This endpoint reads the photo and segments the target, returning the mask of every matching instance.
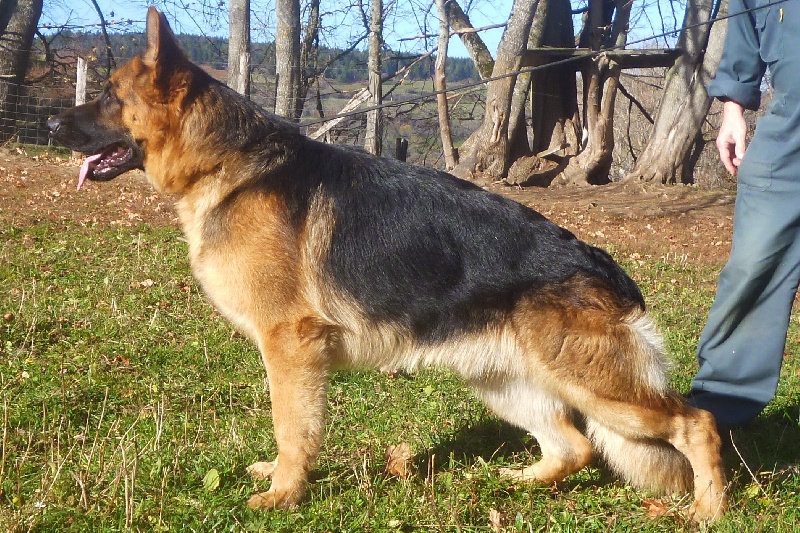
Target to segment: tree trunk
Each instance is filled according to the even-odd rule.
[[[307,96],[312,84],[317,84],[317,108],[319,115],[323,116],[321,100],[319,98],[319,85],[318,81],[320,72],[317,64],[319,45],[319,32],[321,24],[320,0],[308,0],[307,6],[308,12],[308,17],[301,44],[300,67],[301,74],[295,116],[300,117],[302,113]]]
[[[4,142],[11,138],[16,132],[15,114],[20,85],[24,83],[25,75],[29,65],[30,51],[42,9],[43,0],[4,0],[0,5],[3,9],[0,15],[0,20],[5,26],[5,30],[0,36],[0,142]]]
[[[446,10],[446,0],[436,0],[439,22],[440,22],[439,31],[437,56],[435,67],[434,83],[437,94],[437,105],[441,136],[446,170],[451,170],[456,166],[458,157],[453,142],[451,133],[449,112],[446,92],[446,62],[448,50],[449,34],[449,27]]]
[[[576,155],[580,149],[581,129],[577,98],[575,65],[569,64],[552,66],[535,71],[529,76],[531,95],[531,126],[533,137],[527,154],[522,151],[523,146],[519,137],[528,132],[519,126],[512,130],[512,146],[512,163],[506,182],[510,184],[520,184],[548,186],[563,168],[564,157]],[[570,4],[568,0],[540,0],[533,26],[529,46],[533,48],[541,47],[570,48],[574,46],[574,34]],[[547,153],[552,156],[546,160],[536,154]]]
[[[531,148],[526,117],[526,110],[530,93],[532,76],[531,72],[521,72],[516,79],[512,97],[509,124],[509,158],[511,162],[523,157],[531,156]],[[544,24],[540,23],[546,16],[548,0],[537,0],[536,10],[528,36],[527,48],[536,48],[541,45],[544,32]]]
[[[607,183],[612,161],[614,144],[613,113],[620,69],[618,64],[601,55],[594,60],[592,66],[583,72],[589,83],[585,84],[584,111],[587,139],[584,149],[576,156],[571,158],[561,176],[560,183],[578,185]]]
[[[494,65],[494,60],[490,52],[478,33],[474,32],[461,32],[459,36],[477,69],[481,79],[486,79],[491,76]],[[454,31],[471,30],[473,26],[468,16],[464,12],[456,0],[448,0],[445,4],[448,24]]]
[[[380,156],[382,151],[382,111],[379,107],[382,103],[381,49],[382,44],[383,16],[383,0],[370,0],[370,23],[368,56],[369,88],[372,99],[372,105],[378,107],[367,113],[367,123],[365,137],[365,149],[371,153]]]
[[[620,71],[620,66],[603,55],[598,55],[589,67],[582,72],[584,83],[584,120],[586,136],[586,144],[578,155],[570,159],[560,179],[560,183],[581,185],[607,183],[613,158],[614,138],[613,124],[615,103]],[[594,51],[610,45],[620,48],[624,48],[628,31],[631,3],[627,0],[592,0],[589,5],[588,26],[582,31],[582,42],[587,43]]]
[[[510,75],[489,83],[487,93],[487,106],[482,124],[466,141],[460,161],[454,171],[458,176],[478,182],[488,182],[504,179],[509,166],[509,134],[508,127],[516,76],[510,74],[519,70],[522,54],[526,48],[533,17],[536,10],[537,0],[515,0],[512,8],[512,12],[500,43],[492,76]]]
[[[299,106],[300,62],[300,11],[299,0],[275,0],[277,22],[275,43],[276,51],[276,72],[277,80],[275,113],[294,121],[299,120],[298,108],[303,109]]]
[[[539,153],[563,147],[562,156],[576,155],[581,148],[581,123],[577,97],[576,74],[574,65],[565,64],[544,69],[534,73],[532,77],[533,96],[532,101],[533,153]],[[542,23],[544,27],[541,45],[545,46],[571,48],[574,44],[574,29],[572,24],[571,7],[568,0],[548,0]]]
[[[229,40],[228,63],[228,85],[242,95],[249,96],[250,92],[250,77],[249,73],[250,55],[250,0],[229,0]]]
[[[16,0],[0,0],[0,36],[4,35],[16,6]]]
[[[727,24],[722,20],[710,26],[703,24],[715,16],[714,9],[715,0],[692,0],[687,4],[684,27],[677,46],[684,52],[667,74],[665,87],[648,143],[638,159],[634,168],[624,179],[667,184],[673,184],[678,181],[691,182],[693,169],[692,152],[712,101],[707,92],[706,88],[720,61]],[[727,0],[721,0],[720,9],[723,14],[727,14]]]

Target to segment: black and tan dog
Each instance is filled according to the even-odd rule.
[[[543,484],[557,481],[587,465],[596,450],[625,479],[638,486],[663,491],[694,491],[695,501],[689,512],[698,520],[711,520],[723,511],[725,482],[720,456],[720,441],[711,414],[690,407],[668,387],[662,346],[636,285],[606,252],[583,243],[536,212],[441,172],[374,157],[359,150],[314,142],[298,133],[295,127],[263,111],[190,63],[177,45],[165,18],[151,7],[147,17],[147,50],[115,72],[100,97],[49,120],[52,135],[66,146],[89,155],[79,178],[103,181],[141,167],[156,189],[175,195],[195,275],[213,304],[258,346],[268,375],[278,452],[276,460],[252,465],[253,474],[273,477],[270,490],[250,497],[252,508],[288,507],[301,501],[322,440],[329,375],[334,368],[348,366],[413,370],[425,366],[447,367],[460,374],[498,416],[530,432],[541,444],[542,460],[520,470],[503,470],[502,475]]]

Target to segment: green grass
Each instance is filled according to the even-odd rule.
[[[71,155],[72,151],[67,148],[60,146],[52,145],[52,146],[32,144],[24,144],[13,142],[9,142],[3,145],[6,148],[10,150],[19,150],[31,157],[36,157],[46,155],[54,158],[63,159],[68,159]]]
[[[243,504],[254,490],[266,488],[248,478],[245,466],[274,456],[275,448],[265,376],[255,349],[211,309],[190,276],[184,243],[175,229],[143,227],[135,229],[44,225],[0,229],[0,531],[489,531],[490,510],[502,513],[506,531],[696,531],[679,513],[655,519],[646,517],[645,495],[615,480],[600,466],[587,468],[555,487],[516,486],[494,475],[498,466],[529,463],[539,452],[529,436],[494,419],[456,377],[441,371],[424,372],[409,378],[358,372],[335,374],[331,388],[326,442],[315,471],[308,501],[295,510],[254,514]],[[731,512],[714,531],[794,531],[800,524],[800,436],[796,408],[800,394],[797,359],[800,330],[796,317],[792,322],[785,372],[778,398],[752,430],[735,435],[745,468],[734,451],[725,456],[733,482]],[[654,262],[627,261],[625,250],[613,250],[643,288],[676,360],[674,383],[684,391],[694,370],[694,347],[714,291],[715,268],[687,264],[685,258],[663,258]],[[405,481],[385,474],[385,447],[407,441],[415,453],[415,475]],[[688,502],[662,498],[665,505],[679,508]]]

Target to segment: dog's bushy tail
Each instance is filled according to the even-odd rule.
[[[612,470],[621,478],[637,488],[660,494],[682,494],[691,493],[693,486],[693,472],[687,458],[667,443],[651,440],[631,439],[589,419],[587,423],[587,433],[596,450]]]
[[[633,437],[623,428],[610,423],[601,416],[596,418],[587,413],[586,427],[587,435],[592,442],[596,451],[616,474],[635,487],[661,494],[685,493],[691,492],[694,482],[693,471],[687,458],[667,442],[650,438]],[[665,358],[662,338],[648,315],[643,312],[634,312],[624,321],[629,330],[632,351],[636,352],[631,359],[639,362],[639,368],[634,371],[639,375],[640,386],[654,396],[664,398],[667,403],[681,404],[681,400],[668,387],[667,378],[670,367]]]

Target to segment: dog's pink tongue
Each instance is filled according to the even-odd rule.
[[[80,168],[78,184],[77,185],[77,190],[79,191],[86,180],[89,172],[89,166],[92,162],[96,161],[102,157],[102,154],[94,154],[96,155],[87,156]]]

